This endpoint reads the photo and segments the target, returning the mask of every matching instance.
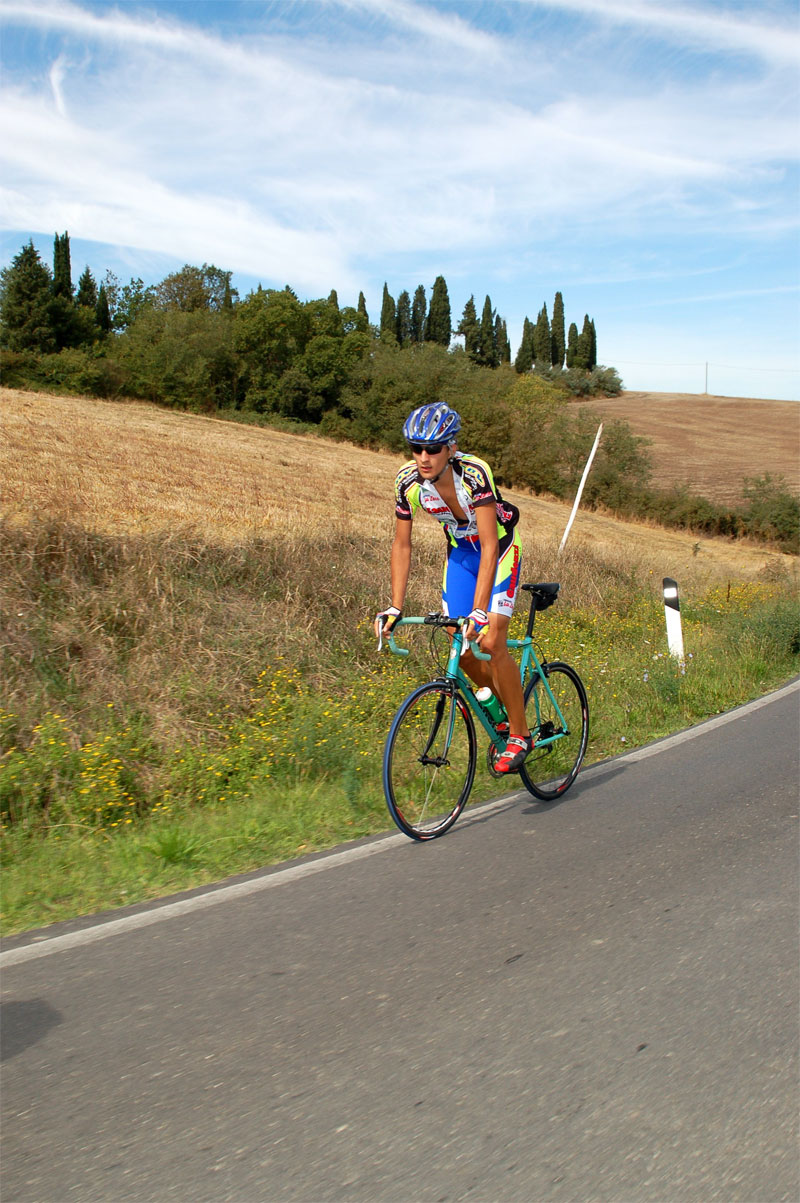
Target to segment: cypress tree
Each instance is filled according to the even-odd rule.
[[[480,362],[485,366],[496,367],[499,361],[496,344],[495,333],[495,315],[489,294],[485,298],[480,327]]]
[[[523,374],[530,371],[533,365],[534,356],[533,337],[533,327],[527,315],[524,320],[522,338],[515,360],[515,369],[518,373]]]
[[[97,325],[103,337],[107,335],[111,329],[111,319],[110,308],[105,283],[101,283],[96,304],[95,315]]]
[[[384,282],[381,314],[380,321],[380,334],[382,339],[390,336],[393,340],[396,336],[396,307],[395,302],[388,290],[388,286]]]
[[[465,305],[456,333],[463,335],[465,340],[465,350],[471,359],[477,362],[479,354],[480,342],[480,328],[477,318],[474,296],[471,295]]]
[[[589,316],[585,315],[582,329],[580,334],[577,339],[577,343],[575,359],[575,367],[587,371],[591,370],[592,362],[592,331]]]
[[[597,365],[597,338],[594,320],[590,320],[590,358],[589,367],[592,371]]]
[[[424,285],[419,284],[415,291],[411,315],[411,337],[413,342],[420,344],[424,343],[425,333],[427,302]]]
[[[362,290],[361,292],[360,290],[357,307],[357,312],[361,314],[366,318],[367,322],[369,321],[366,305],[365,297]]]
[[[537,367],[549,366],[551,362],[551,333],[546,304],[539,313],[533,333],[533,340],[534,360]]]
[[[565,318],[562,294],[559,290],[555,295],[551,328],[551,362],[553,366],[559,369],[563,368],[566,350],[565,339]]]
[[[510,364],[511,360],[511,349],[507,331],[506,321],[502,319],[498,315],[495,320],[495,343],[497,350],[498,358],[500,363]]]
[[[401,347],[409,344],[411,340],[411,303],[408,291],[405,290],[399,295],[397,303],[396,326],[396,335],[398,343]]]
[[[49,308],[52,298],[52,277],[48,266],[42,261],[31,240],[14,258],[11,264],[0,272],[0,340],[3,346],[14,351],[30,350],[43,353],[53,352],[57,347],[49,316]]]
[[[566,357],[566,362],[567,368],[573,368],[577,366],[578,346],[578,333],[576,324],[573,322],[569,325],[568,335]]]
[[[450,302],[445,279],[440,275],[436,279],[433,286],[430,306],[426,324],[426,340],[436,342],[445,347],[449,347],[452,331]]]
[[[60,236],[56,233],[54,240],[53,295],[72,299],[73,293],[71,274],[71,258],[68,231]]]
[[[69,236],[66,231],[62,236],[54,235],[54,263],[52,283],[52,294],[48,309],[48,319],[58,352],[67,347],[77,346],[86,341],[91,341],[91,334],[87,327],[82,314],[76,310],[73,298]]]

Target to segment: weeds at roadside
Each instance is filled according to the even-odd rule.
[[[192,866],[196,864],[203,846],[202,840],[197,836],[177,826],[164,829],[157,833],[154,839],[145,845],[146,850],[169,865]]]
[[[379,779],[382,747],[391,715],[413,684],[433,674],[425,636],[414,637],[409,661],[376,654],[370,619],[386,573],[386,541],[336,530],[270,542],[260,538],[223,546],[170,536],[88,538],[82,530],[52,523],[8,530],[3,553],[15,569],[3,576],[5,710],[1,712],[0,803],[3,812],[4,924],[7,932],[168,893],[301,855],[388,828]],[[678,666],[667,655],[659,584],[639,560],[600,558],[580,548],[561,559],[562,596],[536,627],[541,652],[572,661],[586,682],[593,714],[589,760],[603,759],[756,697],[797,672],[800,637],[796,590],[788,577],[707,588],[683,586],[686,665]],[[431,590],[409,598],[407,612],[437,609],[441,545],[420,540],[413,577]],[[473,801],[497,795],[497,784],[481,767]],[[530,563],[551,563],[553,548],[531,544]]]

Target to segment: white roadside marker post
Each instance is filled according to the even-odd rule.
[[[602,422],[599,427],[590,453],[579,484],[573,507],[558,550],[558,556],[562,553],[579,506],[582,493],[594,457],[598,447],[603,427]]]
[[[684,650],[677,581],[671,578],[663,578],[663,592],[668,644],[670,655],[677,659],[680,664],[684,664]]]

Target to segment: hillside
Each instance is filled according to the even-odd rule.
[[[719,503],[736,504],[742,501],[742,479],[771,473],[784,476],[789,487],[800,493],[800,403],[714,396],[629,391],[616,398],[596,399],[579,403],[606,418],[626,421],[636,435],[650,439],[654,486],[661,488],[684,484],[688,489]]]
[[[392,487],[399,457],[335,442],[130,403],[0,390],[0,473],[4,522],[0,561],[2,715],[0,781],[4,828],[4,922],[8,932],[162,896],[382,831],[388,823],[381,783],[384,734],[409,687],[429,676],[439,653],[423,632],[410,641],[410,660],[378,654],[370,617],[387,601],[393,516]],[[570,507],[515,491],[508,494],[520,507],[525,578],[562,582],[562,601],[540,624],[541,650],[577,667],[593,706],[589,763],[650,742],[757,696],[797,672],[796,558],[751,545],[689,536],[580,512],[564,557],[557,554]],[[437,523],[420,520],[415,531],[413,580],[406,605],[416,614],[438,607],[443,541]],[[680,672],[668,656],[660,594],[664,575],[679,580],[688,659]],[[501,783],[487,775],[481,756],[472,799],[497,798]]]
[[[141,403],[112,402],[1,389],[0,453],[4,483],[3,512],[14,521],[26,521],[30,516],[64,518],[106,533],[196,530],[209,540],[231,542],[244,536],[308,532],[325,527],[390,536],[393,523],[392,488],[398,457],[345,444],[184,414]],[[587,540],[604,556],[635,553],[656,577],[690,572],[711,578],[752,577],[792,563],[794,558],[758,547],[716,539],[705,539],[583,512],[572,529],[571,546]],[[530,575],[552,576],[557,547],[569,516],[568,505],[511,491],[507,494],[520,507]],[[737,406],[740,421],[739,450],[752,474],[772,469],[771,450],[760,441],[764,423],[746,425]],[[700,430],[692,442],[699,469],[712,481],[721,464],[715,423],[698,421]],[[784,446],[791,442],[793,411],[789,404],[762,402],[783,415],[783,425],[773,437]],[[637,429],[654,437],[653,458],[658,463],[662,427],[639,416]],[[441,539],[435,523],[419,524],[421,538]],[[642,407],[642,393],[624,398],[618,403]],[[604,412],[613,413],[613,402],[602,402]],[[694,400],[683,397],[681,412]]]

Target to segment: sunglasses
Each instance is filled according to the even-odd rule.
[[[443,443],[429,444],[409,443],[408,446],[412,454],[421,454],[426,451],[431,455],[437,455],[448,446]]]

